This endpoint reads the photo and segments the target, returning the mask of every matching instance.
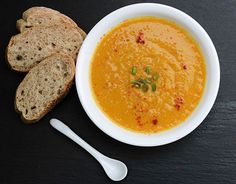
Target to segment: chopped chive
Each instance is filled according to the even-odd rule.
[[[135,88],[140,88],[142,86],[138,83],[137,83],[135,84],[134,85]]]
[[[146,84],[147,83],[145,79],[141,78],[139,78],[138,81],[139,83]]]
[[[157,72],[153,72],[152,74],[151,66],[149,66],[147,65],[144,71],[145,71],[148,76],[146,77],[142,77],[142,76],[131,81],[132,87],[139,89],[140,89],[144,92],[148,92],[149,88],[154,92],[157,90],[157,86],[156,84],[159,77],[159,74]],[[137,67],[135,66],[133,66],[131,72],[131,74],[135,76],[137,73]]]
[[[140,88],[141,86],[141,84],[136,80],[135,80],[131,81],[131,82],[135,88]]]
[[[159,74],[157,73],[155,73],[152,77],[154,81],[157,81],[159,77]]]
[[[147,92],[149,87],[147,84],[143,84],[142,86],[142,90],[143,92]]]
[[[137,67],[133,66],[131,72],[132,75],[136,75],[137,71]]]
[[[146,81],[149,85],[152,81],[152,77],[151,79],[150,77],[146,79]]]
[[[155,92],[156,90],[156,84],[154,83],[150,86],[152,87],[152,91]]]
[[[147,66],[145,69],[145,71],[148,75],[151,74],[151,66]]]

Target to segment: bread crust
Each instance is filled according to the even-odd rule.
[[[54,10],[50,8],[44,7],[32,7],[22,13],[22,19],[17,20],[16,25],[17,29],[21,32],[22,32],[28,29],[27,27],[42,26],[39,24],[35,25],[37,24],[30,23],[29,24],[28,19],[33,16],[38,15],[42,16],[42,15],[46,16],[53,17],[57,16],[57,21],[52,21],[52,25],[58,24],[62,24],[64,23],[69,24],[73,27],[76,27],[80,33],[84,40],[85,36],[86,38],[86,33],[79,27],[78,26],[72,19],[67,16],[63,14],[58,11]]]
[[[19,114],[21,118],[24,123],[29,124],[37,122],[43,117],[59,103],[68,93],[73,84],[75,72],[75,65],[72,58],[68,54],[62,53],[57,53],[53,54],[40,63],[29,72],[22,81],[17,88],[15,96],[14,107],[15,105],[15,111]],[[71,79],[63,88],[63,91],[59,94],[57,98],[51,101],[47,106],[40,114],[39,116],[34,118],[35,119],[29,119],[25,118],[23,113],[17,106],[17,99],[18,91],[20,87],[21,84],[25,82],[26,77],[30,75],[34,72],[41,66],[45,64],[47,64],[48,60],[50,63],[50,59],[54,57],[64,57],[69,59],[64,61],[67,62],[68,62],[71,67],[72,71],[73,71]]]

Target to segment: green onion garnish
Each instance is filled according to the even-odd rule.
[[[143,84],[142,86],[142,90],[143,92],[147,92],[149,87],[147,84]]]
[[[154,92],[156,91],[156,84],[154,83],[152,84],[151,85],[153,93]]]
[[[131,72],[132,75],[136,75],[137,71],[137,68],[134,66],[133,65]]]
[[[152,77],[154,81],[157,81],[159,77],[159,74],[157,73],[155,73]]]
[[[139,78],[138,81],[139,82],[143,84],[146,84],[147,83],[145,79],[141,78]]]
[[[150,78],[146,78],[146,81],[149,85],[152,81],[152,78],[148,77]]]
[[[131,81],[131,82],[135,88],[140,88],[141,86],[141,84],[136,80],[135,80]]]
[[[145,70],[144,70],[149,76],[145,78],[143,78],[141,77],[132,81],[131,80],[132,87],[134,87],[138,89],[140,89],[144,92],[147,92],[151,87],[152,92],[154,92],[158,89],[157,88],[156,84],[159,77],[159,75],[156,71],[156,73],[152,73],[151,68],[151,66],[146,66]],[[135,66],[133,66],[131,72],[131,74],[135,76],[137,73],[137,67]]]
[[[149,76],[151,73],[151,66],[147,66],[145,69],[145,71]]]

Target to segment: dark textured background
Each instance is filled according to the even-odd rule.
[[[1,1],[0,10],[0,114],[0,184],[12,183],[17,184],[32,184],[59,183],[67,184],[90,183],[111,183],[98,163],[86,152],[81,148],[49,126],[48,122],[52,117],[56,117],[64,121],[83,138],[89,143],[103,153],[123,161],[127,164],[129,171],[127,178],[119,183],[182,184],[199,184],[204,183],[221,184],[236,183],[236,81],[235,77],[236,71],[236,0],[171,0],[153,1],[173,6],[187,13],[199,22],[207,30],[215,45],[219,56],[221,68],[221,82],[219,94],[215,104],[209,115],[199,127],[191,134],[179,141],[165,146],[150,148],[142,148],[127,145],[114,140],[103,133],[92,123],[83,110],[76,93],[74,86],[68,96],[39,123],[31,125],[26,125],[21,122],[18,116],[14,111],[13,104],[15,89],[24,76],[10,71],[4,61],[4,54],[5,48],[11,36],[17,33],[15,26],[16,20],[21,17],[22,12],[32,6],[40,5],[50,7],[60,11],[71,17],[87,32],[103,17],[110,12],[125,5],[146,1],[124,0],[95,0],[37,1],[33,0],[9,1]]]

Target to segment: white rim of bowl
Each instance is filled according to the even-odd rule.
[[[147,147],[165,145],[176,141],[186,136],[199,126],[209,113],[214,103],[217,96],[220,82],[220,68],[219,61],[216,50],[212,41],[206,31],[202,28],[200,24],[187,14],[175,8],[165,5],[154,3],[137,3],[139,4],[134,4],[123,7],[112,12],[99,21],[88,34],[81,47],[77,59],[75,80],[77,92],[81,103],[86,113],[98,128],[111,137],[121,142],[132,145]],[[171,129],[159,133],[149,134],[143,134],[130,131],[119,126],[107,117],[97,105],[91,91],[89,74],[90,62],[95,49],[102,35],[118,24],[127,19],[141,16],[154,16],[167,19],[175,22],[185,28],[195,39],[199,44],[205,58],[207,74],[207,78],[205,86],[205,90],[202,98],[198,106],[190,116],[183,122],[179,125]],[[104,30],[102,29],[108,26],[108,29]],[[96,36],[96,31],[99,34]]]

